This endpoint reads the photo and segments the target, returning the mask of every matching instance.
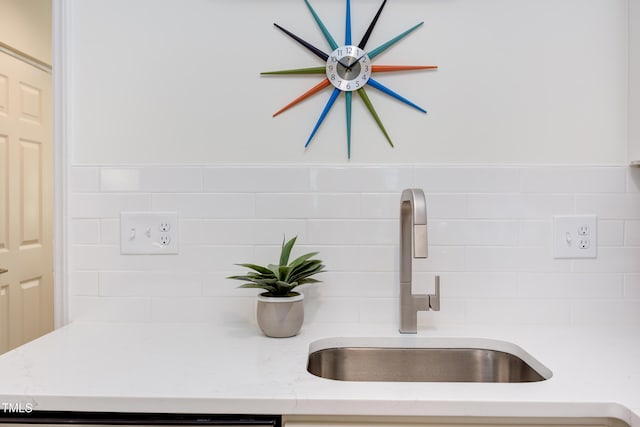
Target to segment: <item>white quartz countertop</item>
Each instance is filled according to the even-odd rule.
[[[538,417],[609,417],[621,419],[634,427],[640,427],[640,337],[632,328],[621,329],[522,327],[466,327],[423,329],[415,336],[400,336],[395,325],[349,325],[337,324],[305,325],[300,335],[286,339],[266,338],[250,325],[228,327],[209,324],[74,323],[0,357],[0,402],[30,404],[37,410],[191,413],[212,413],[342,415]],[[552,378],[542,382],[514,384],[494,383],[396,383],[335,381],[316,377],[306,371],[307,356],[311,342],[329,337],[400,337],[410,345],[440,340],[444,337],[506,341],[517,345],[552,371]]]

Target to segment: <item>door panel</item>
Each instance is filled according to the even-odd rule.
[[[0,267],[9,271],[0,275],[0,353],[16,347],[53,329],[53,274],[52,209],[52,132],[51,75],[4,53],[0,53]]]

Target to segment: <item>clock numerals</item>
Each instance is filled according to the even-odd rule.
[[[332,85],[342,91],[348,92],[357,90],[363,87],[367,82],[371,75],[370,59],[367,54],[363,50],[356,46],[347,45],[339,47],[332,52],[326,62],[326,71],[327,77]]]

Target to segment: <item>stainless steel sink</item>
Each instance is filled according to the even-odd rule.
[[[346,381],[426,382],[471,382],[494,383],[521,383],[542,381],[551,377],[550,371],[517,346],[505,342],[489,340],[442,339],[430,340],[421,343],[420,340],[386,339],[363,339],[347,339],[341,345],[331,346],[330,341],[313,343],[309,356],[307,369],[310,373],[323,378]],[[521,357],[512,353],[520,353]]]

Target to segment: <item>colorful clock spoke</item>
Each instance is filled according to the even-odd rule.
[[[309,148],[308,147],[316,133],[319,128],[338,97],[341,93],[340,89],[334,88],[330,98],[324,108],[319,118],[314,127],[310,136],[305,144],[305,148]]]
[[[321,20],[311,5],[308,0],[304,0],[313,17],[320,29],[332,50],[338,49],[338,45]]]
[[[324,80],[300,96],[293,100],[293,101],[286,105],[275,113],[274,113],[272,117],[275,117],[304,100],[317,93],[323,89],[329,87],[331,84],[328,79],[324,79]]]
[[[366,45],[367,44],[372,32],[375,27],[383,9],[387,1],[388,0],[384,0],[378,10],[374,18],[367,29],[362,39],[358,45],[359,48],[364,49]]]
[[[374,119],[380,129],[389,143],[391,147],[394,147],[393,143],[381,120],[370,99],[365,89],[362,88],[357,91],[363,102]]]
[[[352,92],[345,92],[345,96],[346,118],[347,144],[348,157],[350,160],[351,144],[351,130],[352,108]]]
[[[293,69],[276,71],[262,72],[259,74],[263,75],[281,75],[304,74],[325,74],[326,72],[325,67],[312,67],[310,68]]]
[[[402,96],[383,85],[371,78],[370,77],[368,84],[386,94],[414,108],[426,114],[427,112],[426,110]]]
[[[369,52],[370,59],[372,59],[408,35],[424,24],[424,22],[420,22],[414,26],[397,36],[378,47]]]
[[[309,43],[287,30],[275,23],[274,22],[274,26],[275,26],[283,32],[308,49],[309,50],[324,61],[328,60],[328,54],[327,54],[316,47]]]
[[[345,34],[345,45],[349,46],[350,45],[352,44],[351,17],[351,11],[350,0],[346,0],[346,13]]]
[[[437,66],[416,66],[394,65],[372,65],[372,73],[381,72],[386,72],[407,71],[422,70],[437,69]]]

